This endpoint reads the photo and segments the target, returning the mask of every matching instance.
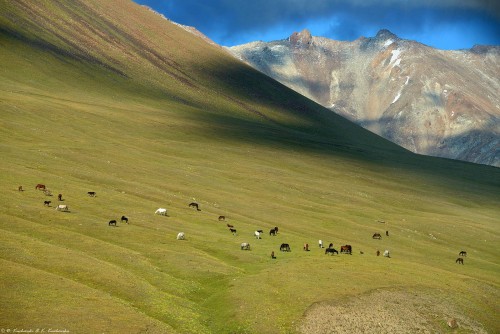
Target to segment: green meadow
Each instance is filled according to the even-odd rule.
[[[378,290],[419,291],[452,304],[490,333],[499,333],[500,289],[500,169],[492,167],[415,155],[344,120],[232,58],[224,49],[211,45],[145,9],[127,1],[61,3],[47,0],[36,4],[21,2],[0,4],[0,187],[0,329],[66,329],[73,333],[296,333],[306,310],[316,302],[346,300]],[[442,332],[467,333],[466,328],[447,329],[445,315],[422,310]],[[318,246],[319,238],[339,250],[341,245],[352,244],[353,254],[326,255]],[[462,249],[468,252],[463,265],[454,263]],[[37,183],[45,184],[53,196],[34,189]],[[280,243],[290,243],[291,252],[279,252]],[[69,206],[69,213],[54,210],[59,203]],[[167,208],[168,216],[154,215],[159,207]],[[251,251],[239,250],[242,242],[250,242]],[[263,229],[263,238],[257,241],[253,231]],[[279,226],[278,236],[269,236],[269,229]],[[198,202],[201,212],[187,206],[190,202]],[[187,240],[175,240],[178,232],[184,232]],[[388,249],[392,258],[375,255]],[[231,234],[226,224],[234,225],[238,233]],[[382,233],[381,240],[371,239],[374,232]],[[119,222],[122,215],[129,217],[129,224]],[[111,219],[119,220],[116,227],[107,225]],[[302,250],[307,242],[311,251]]]

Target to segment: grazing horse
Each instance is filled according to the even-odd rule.
[[[177,235],[177,240],[185,240],[185,236],[184,232],[179,232]]]
[[[333,255],[334,253],[339,254],[339,253],[336,249],[332,248],[326,248],[325,251],[325,255],[328,254]]]
[[[379,239],[380,241],[381,237],[381,234],[379,233],[374,233],[372,237],[374,239]]]
[[[113,226],[111,225],[117,226],[117,221],[115,220],[110,220],[108,224],[108,226]]]
[[[163,208],[158,208],[155,212],[155,214],[166,216],[167,214],[167,209]]]
[[[232,234],[235,235],[236,235],[237,231],[236,229],[232,228],[229,229]]]
[[[271,252],[271,257],[272,259],[276,259],[276,257],[274,251]]]
[[[58,194],[58,199],[59,201],[63,201],[62,196],[62,194]]]
[[[259,231],[255,231],[254,234],[254,235],[256,238],[257,239],[261,239],[261,233]]]
[[[197,209],[197,211],[201,211],[201,209],[199,209],[199,207],[198,203],[193,202],[189,204],[189,207],[192,207]]]
[[[52,201],[44,201],[44,206],[50,206],[51,202]]]
[[[385,250],[383,254],[384,257],[386,257],[390,258],[390,254],[389,250]]]
[[[128,218],[126,216],[122,216],[121,219],[122,224],[124,222],[128,224]]]
[[[23,191],[23,187],[21,186],[19,186],[18,189],[18,191],[22,192]]]
[[[342,247],[341,245],[340,253],[344,253],[352,255],[352,249],[351,245],[343,245]]]
[[[218,220],[221,221],[225,221],[225,216],[222,216],[222,215],[218,217]]]
[[[466,257],[467,256],[467,252],[465,251],[461,251],[459,254],[459,256],[463,256]]]
[[[96,192],[92,191],[89,191],[87,194],[91,197],[95,197],[96,196]]]
[[[280,247],[280,251],[285,252],[291,252],[291,250],[289,244],[285,243],[282,243]]]
[[[379,256],[380,256],[380,252],[381,251],[377,250],[376,255]]]
[[[230,224],[226,224],[228,228],[233,228],[234,226]]]
[[[462,264],[463,266],[464,262],[463,258],[457,258],[456,263],[461,264]]]
[[[58,206],[57,204],[56,210],[59,211],[63,211],[68,212],[69,210],[68,206],[67,205],[59,204]]]
[[[46,188],[47,187],[43,184],[37,184],[35,188],[37,190],[45,190]]]
[[[245,242],[243,244],[242,242],[240,246],[241,250],[250,250],[250,244]]]
[[[269,233],[270,237],[272,234],[272,236],[276,236],[277,231],[273,228],[272,228]]]

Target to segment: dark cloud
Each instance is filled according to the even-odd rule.
[[[257,40],[272,40],[285,38],[293,32],[306,28],[310,29],[313,35],[326,37],[339,40],[353,40],[361,36],[374,36],[379,29],[386,28],[403,38],[414,39],[420,42],[443,49],[468,48],[476,44],[500,44],[500,1],[496,0],[365,0],[255,0],[251,1],[223,0],[202,1],[198,0],[137,0],[138,3],[145,4],[174,21],[183,24],[193,26],[218,43],[224,45],[235,45]]]

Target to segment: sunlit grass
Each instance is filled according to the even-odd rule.
[[[293,333],[304,311],[314,302],[354,296],[377,289],[389,288],[436,290],[453,297],[460,306],[492,332],[497,332],[498,290],[499,194],[500,172],[495,168],[415,156],[332,115],[230,58],[221,50],[209,48],[175,27],[149,17],[155,29],[164,28],[172,40],[183,40],[186,45],[173,48],[145,27],[135,37],[146,35],[159,51],[176,61],[177,74],[186,76],[196,87],[145,65],[144,54],[120,58],[119,69],[129,76],[123,77],[98,64],[61,57],[10,37],[2,46],[0,93],[0,180],[3,188],[0,194],[0,259],[3,268],[0,275],[0,328],[66,328],[72,332]],[[328,243],[353,245],[354,254],[329,256],[317,247],[318,238]],[[42,182],[56,195],[61,192],[71,212],[62,214],[53,208],[59,201],[33,188]],[[126,21],[128,6],[123,14],[108,13],[120,29],[132,33],[120,20]],[[110,227],[107,221],[126,215],[131,223]],[[464,267],[454,264],[460,250],[468,250]],[[391,249],[392,258],[375,257],[376,250]],[[279,246],[284,242],[291,244],[292,253],[280,253]],[[168,217],[153,215],[158,207],[168,208]],[[252,251],[240,251],[240,242],[251,242]],[[268,230],[279,225],[279,236],[269,237]],[[254,239],[253,232],[261,228],[265,232],[261,240]],[[200,204],[201,212],[188,207],[192,200]],[[103,44],[94,45],[105,62]],[[184,241],[175,240],[178,231],[187,233]],[[237,236],[232,235],[225,224],[235,225]],[[382,240],[371,239],[373,232],[382,233]],[[120,53],[113,49],[107,55],[115,59]],[[309,243],[310,252],[302,251],[303,243]],[[43,200],[52,200],[51,208],[43,205]],[[87,191],[96,191],[96,198],[88,197]],[[66,32],[71,39],[85,38]],[[219,214],[227,217],[225,222],[218,221]],[[123,43],[129,43],[124,35],[118,36]],[[273,250],[278,259],[269,258]],[[88,15],[81,7],[77,13]]]

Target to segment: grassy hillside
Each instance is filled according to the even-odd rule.
[[[0,205],[0,328],[66,329],[73,333],[295,333],[307,318],[306,310],[314,303],[348,301],[379,291],[427,297],[436,302],[417,311],[426,322],[422,328],[445,333],[447,319],[454,316],[460,323],[457,333],[476,331],[499,332],[499,228],[500,172],[497,168],[413,155],[333,114],[231,58],[228,54],[146,9],[127,1],[32,1],[0,2],[0,149],[2,153]],[[318,238],[335,245],[352,244],[354,254],[328,256],[317,246]],[[57,196],[46,196],[34,186],[42,182],[56,195],[61,193],[71,212],[56,212]],[[129,224],[108,227],[108,220],[128,216]],[[468,251],[464,266],[454,264],[460,250]],[[292,253],[280,253],[279,246],[284,242],[291,244]],[[391,250],[392,258],[376,257],[375,251]],[[153,215],[158,207],[168,208],[168,217]],[[251,242],[252,251],[240,251],[240,242]],[[257,228],[266,231],[261,241],[252,236]],[[266,232],[272,227],[279,226],[279,235],[271,237]],[[188,207],[192,200],[200,204],[201,212]],[[186,241],[175,240],[179,231],[186,232]],[[234,237],[225,224],[233,224],[238,232]],[[381,241],[370,238],[375,231],[383,234]],[[309,243],[311,251],[302,251],[303,243]],[[218,222],[219,215],[226,215],[227,222]],[[95,199],[87,195],[88,190],[97,192]],[[52,200],[51,207],[43,206],[44,200]],[[347,316],[355,316],[352,309],[345,310]],[[269,258],[273,250],[278,259]]]

